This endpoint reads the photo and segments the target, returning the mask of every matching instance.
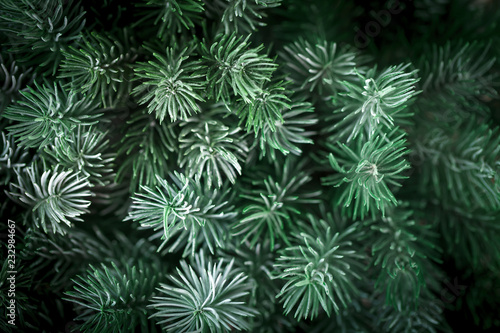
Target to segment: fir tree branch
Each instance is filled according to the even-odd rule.
[[[433,45],[429,53],[421,57],[419,65],[422,77],[421,86],[423,93],[417,102],[416,106],[420,113],[431,114],[442,122],[447,120],[442,118],[443,108],[453,110],[453,114],[458,117],[456,120],[467,117],[472,113],[478,113],[483,116],[488,114],[489,110],[481,100],[486,96],[490,98],[498,96],[498,92],[494,88],[498,86],[498,72],[492,71],[497,59],[489,56],[491,45],[477,42],[467,43],[462,42],[453,44],[449,42],[442,46]]]
[[[367,70],[365,64],[368,60],[367,56],[362,56],[352,48],[348,47],[341,47],[336,43],[319,40],[313,44],[304,39],[300,39],[292,44],[285,46],[283,51],[280,55],[286,65],[286,69],[298,90],[302,90],[310,92],[315,91],[321,95],[331,94],[336,95],[339,90],[343,91],[346,87],[341,83],[345,81],[351,82],[357,79],[355,68],[359,74],[365,74]]]
[[[419,168],[421,175],[418,189],[423,192],[429,188],[433,188],[433,195],[448,205],[471,208],[479,208],[496,211],[500,208],[500,162],[498,158],[500,154],[500,136],[498,127],[491,128],[486,124],[478,124],[476,118],[472,118],[450,127],[436,127],[432,129],[422,128],[416,135],[419,139],[414,148],[416,160],[421,161]]]
[[[22,149],[16,145],[12,136],[7,136],[2,130],[1,135],[2,139],[2,143],[0,151],[0,176],[2,181],[1,184],[5,186],[9,184],[11,179],[15,174],[15,172],[23,168],[28,164],[30,160],[28,151]]]
[[[171,155],[178,151],[177,140],[177,133],[173,123],[159,123],[154,116],[148,115],[146,109],[141,109],[136,111],[127,122],[127,126],[124,126],[123,135],[120,143],[116,145],[118,158],[122,160],[117,170],[115,181],[119,183],[127,181],[131,193],[136,191],[140,185],[144,185],[152,187],[156,184],[157,177],[166,177],[169,171],[172,170],[171,163],[172,160]]]
[[[197,113],[201,111],[197,103],[205,100],[200,96],[205,89],[205,83],[201,78],[205,77],[204,69],[199,61],[186,61],[189,57],[191,51],[187,47],[178,52],[175,48],[167,48],[164,56],[151,50],[156,60],[145,63],[139,63],[134,70],[136,78],[141,79],[141,84],[133,89],[133,94],[140,96],[139,104],[147,104],[148,112],[152,113],[154,112],[161,123],[168,114],[171,122],[175,122],[178,119],[185,120],[193,113]]]
[[[250,319],[255,332],[269,333],[278,332],[289,332],[294,328],[295,320],[284,315],[282,309],[275,301],[275,296],[279,291],[281,281],[273,278],[273,266],[277,257],[278,244],[273,251],[271,249],[269,239],[265,239],[262,243],[257,243],[253,249],[248,241],[242,244],[237,243],[223,253],[223,257],[231,261],[234,257],[235,271],[241,271],[246,276],[248,276],[248,280],[252,287],[248,304],[257,310],[259,314]]]
[[[0,29],[10,37],[9,43],[13,46],[12,51],[18,54],[18,60],[28,66],[35,65],[50,74],[54,75],[62,58],[61,52],[74,42],[81,38],[80,33],[85,24],[84,11],[78,2],[71,0],[66,1],[60,0],[6,0],[1,2],[0,13],[2,20]]]
[[[380,271],[375,288],[384,291],[386,299],[386,304],[392,305],[400,311],[412,307],[416,309],[422,291],[425,287],[427,281],[432,278],[427,270],[431,261],[435,263],[442,263],[441,256],[442,249],[437,245],[438,235],[435,231],[430,229],[431,225],[418,225],[412,217],[413,212],[407,209],[407,204],[403,203],[396,208],[390,209],[385,216],[378,219],[365,222],[365,225],[371,229],[371,233],[365,236],[371,249],[372,261],[373,266],[380,266]]]
[[[41,285],[48,283],[52,291],[58,292],[72,286],[71,278],[79,273],[84,273],[89,263],[97,264],[105,258],[115,258],[114,254],[110,247],[112,242],[105,238],[100,231],[96,230],[92,233],[75,228],[63,235],[59,233],[53,234],[47,234],[38,228],[29,228],[26,233],[25,238],[25,244],[23,250],[19,253],[19,257],[29,263],[28,269],[33,275],[35,288],[41,288]]]
[[[233,330],[249,330],[248,319],[256,314],[255,310],[246,304],[250,288],[250,284],[246,281],[247,277],[240,273],[236,273],[233,267],[234,260],[226,264],[222,259],[214,264],[205,257],[203,251],[195,256],[192,264],[188,265],[184,260],[180,264],[181,269],[177,268],[177,274],[170,276],[171,285],[163,284],[158,290],[162,295],[154,297],[150,307],[154,310],[153,318],[157,318],[158,322],[165,330],[173,332],[229,332]]]
[[[143,193],[138,193],[132,198],[133,202],[127,219],[140,223],[143,228],[152,228],[160,231],[162,242],[159,251],[169,242],[174,244],[169,247],[170,252],[175,251],[184,246],[184,255],[193,254],[201,244],[207,245],[212,254],[215,247],[223,247],[228,235],[228,228],[225,224],[233,219],[237,214],[232,212],[233,207],[229,203],[231,197],[227,195],[227,187],[223,187],[220,191],[216,189],[210,190],[207,186],[203,186],[198,182],[194,181],[179,173],[170,174],[171,183],[164,179],[158,178],[159,186],[154,189],[142,186]]]
[[[395,130],[387,135],[377,137],[365,142],[359,137],[351,147],[344,144],[327,145],[334,152],[329,154],[329,161],[332,169],[338,173],[322,178],[323,185],[332,185],[343,188],[336,204],[349,207],[354,199],[355,204],[352,210],[354,218],[359,215],[362,219],[367,213],[375,214],[374,206],[384,214],[386,207],[397,205],[397,201],[389,186],[401,186],[399,180],[408,178],[402,174],[404,170],[411,168],[403,157],[410,152],[405,147],[404,133],[394,138]]]
[[[253,131],[256,137],[262,129],[267,126],[271,132],[275,132],[277,126],[283,125],[283,120],[282,111],[290,109],[290,98],[286,95],[284,86],[282,82],[274,82],[264,86],[261,90],[257,92],[253,100],[246,103],[244,99],[240,100],[234,111],[240,119],[240,124],[245,124],[247,132]]]
[[[193,177],[198,181],[203,179],[210,189],[212,185],[218,188],[222,187],[224,175],[233,185],[241,171],[241,163],[245,161],[249,150],[246,138],[239,127],[231,126],[230,122],[221,120],[220,113],[228,114],[221,104],[213,106],[211,110],[200,116],[191,117],[185,121],[180,123],[181,131],[179,137],[179,166],[186,169],[186,172],[189,177]]]
[[[497,240],[500,232],[500,225],[496,222],[500,220],[500,211],[493,212],[489,210],[481,209],[467,209],[454,205],[455,206],[438,208],[434,217],[444,241],[444,249],[448,255],[453,256],[457,267],[468,271],[476,271],[484,269],[491,271],[500,271],[500,245]]]
[[[195,27],[195,23],[199,23],[201,19],[200,13],[204,12],[204,3],[200,0],[142,0],[141,3],[136,4],[136,7],[140,8],[141,19],[132,26],[139,28],[145,23],[154,22],[155,27],[157,27],[157,37],[163,39],[173,33],[178,33],[182,31],[182,29],[192,29]]]
[[[306,227],[299,233],[294,233],[294,240],[292,245],[280,251],[281,255],[276,262],[275,267],[279,275],[277,277],[287,281],[277,296],[283,304],[285,315],[295,310],[294,315],[298,320],[317,317],[321,307],[330,317],[332,310],[337,314],[340,310],[340,306],[346,307],[358,293],[355,283],[355,279],[361,279],[362,262],[363,256],[355,251],[351,241],[359,237],[358,224],[347,226],[344,221],[334,221],[332,216],[328,215],[325,220],[318,219],[311,215],[306,216],[311,225]]]
[[[391,306],[382,304],[381,301],[373,305],[372,312],[376,312],[373,326],[380,328],[385,332],[392,333],[396,333],[400,332],[409,333],[424,332],[435,333],[442,332],[451,333],[451,330],[445,321],[444,316],[444,310],[438,302],[434,301],[435,295],[429,294],[419,302],[419,307],[416,311],[412,308],[407,308],[401,311]]]
[[[265,26],[267,24],[262,20],[267,16],[266,9],[280,6],[282,0],[218,0],[210,1],[204,0],[207,10],[207,16],[219,19],[224,29],[224,34],[229,34],[233,32],[239,32],[240,34],[253,32],[259,27]]]
[[[79,216],[89,212],[90,201],[86,199],[93,194],[88,189],[90,185],[86,177],[83,177],[78,173],[71,170],[67,171],[60,170],[58,166],[51,170],[47,170],[42,172],[38,169],[36,164],[34,164],[17,172],[17,182],[12,184],[12,190],[9,194],[16,200],[29,206],[32,214],[35,226],[42,228],[44,232],[60,233],[64,235],[65,231],[60,224],[61,222],[68,226],[72,225],[71,220],[78,221],[83,221]]]
[[[342,119],[333,125],[325,128],[324,132],[330,134],[329,141],[344,140],[348,143],[359,135],[363,134],[369,139],[378,134],[386,132],[397,126],[409,123],[405,119],[413,114],[406,109],[411,98],[416,95],[415,86],[419,79],[416,76],[416,71],[409,72],[405,71],[410,65],[391,66],[378,74],[376,68],[371,69],[364,75],[358,72],[359,80],[355,82],[342,81],[346,93],[339,93],[339,97],[333,97],[334,104],[340,107],[330,119]]]
[[[36,76],[32,74],[33,68],[26,69],[18,65],[11,55],[5,57],[0,54],[0,114],[2,114],[8,105],[19,97],[19,92],[25,85],[31,83]]]
[[[60,68],[61,73],[59,78],[67,78],[71,80],[65,87],[78,92],[87,94],[92,98],[100,97],[102,102],[105,107],[110,107],[115,105],[127,98],[132,88],[131,82],[132,74],[132,65],[137,57],[137,49],[129,44],[129,33],[125,30],[120,38],[110,35],[104,34],[92,33],[86,38],[84,37],[80,48],[70,46],[63,54],[64,58],[61,63]]]
[[[263,127],[255,141],[255,145],[259,145],[260,151],[259,156],[262,158],[267,155],[270,161],[276,160],[276,151],[280,151],[284,155],[291,154],[299,156],[302,154],[302,149],[299,147],[304,144],[313,144],[313,140],[309,137],[316,133],[305,129],[315,124],[319,121],[314,114],[314,108],[312,104],[308,102],[298,101],[292,101],[290,108],[282,108],[281,114],[283,122],[274,122],[275,130],[274,132],[271,127],[272,122],[266,121]]]
[[[79,172],[88,179],[91,184],[104,186],[112,181],[113,175],[113,164],[117,154],[106,151],[110,141],[106,138],[107,132],[102,132],[93,127],[86,128],[79,125],[76,129],[72,131],[69,135],[62,138],[56,138],[54,144],[45,148],[46,157],[49,162],[53,162],[62,166],[67,169],[72,169]]]
[[[201,45],[202,55],[208,68],[207,77],[207,91],[208,97],[217,100],[229,100],[233,95],[241,97],[245,103],[249,103],[253,101],[261,91],[262,85],[270,79],[277,66],[272,59],[258,53],[265,48],[261,45],[255,48],[249,48],[249,35],[244,39],[234,34],[228,35],[219,35],[213,43],[209,47],[205,41]]]
[[[62,138],[79,125],[93,125],[97,123],[98,119],[102,114],[98,113],[98,106],[96,102],[87,96],[82,96],[73,91],[67,92],[62,89],[61,85],[55,83],[51,86],[45,85],[41,86],[35,83],[36,91],[29,86],[29,91],[21,91],[22,97],[17,103],[8,107],[4,114],[5,117],[15,121],[13,125],[7,127],[9,134],[14,136],[17,140],[18,145],[30,148],[40,147],[54,142],[56,138]]]
[[[248,186],[242,186],[242,192],[240,196],[247,200],[242,210],[243,218],[233,226],[235,236],[242,236],[241,242],[249,240],[251,248],[261,240],[269,238],[273,250],[277,239],[289,244],[287,227],[292,223],[292,218],[300,215],[300,204],[314,204],[320,202],[316,198],[321,192],[308,189],[303,187],[312,179],[310,172],[304,170],[307,159],[298,160],[292,157],[287,157],[282,168],[277,162],[274,163],[275,171],[274,175],[270,175],[262,170],[252,170],[252,176],[244,179]]]
[[[158,266],[149,265],[139,260],[135,265],[126,264],[120,267],[113,262],[109,265],[102,265],[94,268],[91,264],[86,275],[80,275],[74,281],[75,285],[73,290],[66,293],[69,297],[64,299],[75,304],[75,309],[79,314],[74,320],[83,321],[79,326],[81,332],[120,332],[138,329],[142,332],[156,332],[154,325],[147,320],[149,313],[147,306],[150,300],[155,294],[155,288],[163,277],[164,271]]]

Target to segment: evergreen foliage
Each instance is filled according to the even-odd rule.
[[[27,83],[26,80],[33,79],[30,75],[32,71],[32,68],[26,69],[19,66],[11,55],[5,58],[0,54],[0,65],[1,69],[0,74],[0,113],[2,113],[10,102],[18,97],[19,91]]]
[[[55,74],[62,57],[62,51],[66,49],[81,38],[80,33],[85,25],[85,13],[78,1],[48,0],[7,0],[0,3],[1,15],[0,30],[7,35],[12,52],[17,55],[23,64],[40,66],[47,73]]]
[[[241,103],[237,106],[236,113],[241,120],[240,123],[244,122],[247,132],[254,131],[256,136],[266,125],[271,132],[275,132],[277,125],[283,124],[283,119],[282,114],[283,110],[290,109],[289,98],[286,96],[282,82],[278,82],[267,85],[257,93],[252,102],[248,103]]]
[[[46,147],[45,152],[48,160],[52,159],[54,164],[58,164],[67,169],[72,169],[81,173],[81,175],[87,178],[91,184],[98,185],[106,185],[112,180],[113,170],[113,164],[116,154],[107,152],[107,147],[110,141],[106,139],[106,133],[101,132],[92,126],[84,130],[80,124],[71,134],[62,138],[56,138],[54,144]]]
[[[314,114],[314,108],[311,103],[302,101],[292,101],[289,108],[282,108],[280,114],[282,118],[281,122],[275,122],[271,124],[266,121],[263,126],[254,144],[259,144],[261,158],[267,154],[271,161],[276,159],[276,150],[280,151],[284,155],[291,154],[299,156],[302,154],[301,144],[314,144],[313,140],[310,137],[316,133],[311,130],[305,130],[318,122],[318,120]]]
[[[415,84],[419,80],[415,78],[415,72],[406,73],[404,70],[410,65],[399,65],[390,67],[376,75],[376,68],[371,69],[364,75],[358,73],[359,80],[354,83],[346,81],[342,83],[347,92],[339,94],[338,98],[334,96],[334,105],[339,103],[343,107],[335,113],[340,113],[336,118],[345,113],[343,118],[330,128],[325,130],[335,132],[328,139],[333,140],[346,140],[348,143],[359,135],[364,134],[369,139],[379,131],[386,132],[395,126],[403,124],[404,118],[410,117],[411,113],[405,111],[409,99],[415,95]]]
[[[113,243],[104,236],[100,230],[94,230],[94,232],[89,232],[74,228],[71,232],[63,234],[57,233],[53,233],[47,234],[42,230],[38,228],[29,228],[25,236],[27,240],[25,248],[21,251],[20,255],[23,260],[29,263],[30,272],[33,273],[32,280],[32,285],[36,288],[41,288],[43,284],[48,284],[52,290],[63,291],[72,286],[72,282],[70,279],[80,273],[84,273],[88,264],[98,264],[102,259],[113,256],[113,252],[109,245]],[[107,243],[107,246],[102,246],[103,241]],[[76,260],[79,264],[75,265]]]
[[[29,155],[27,151],[22,149],[16,145],[12,136],[7,136],[2,130],[1,134],[2,138],[2,143],[0,157],[0,174],[3,180],[2,185],[5,186],[9,184],[11,179],[15,176],[15,172],[26,166],[29,161]]]
[[[262,243],[258,243],[254,247],[247,241],[238,246],[231,249],[227,249],[223,255],[229,260],[236,258],[235,264],[237,270],[242,272],[247,276],[252,287],[248,304],[253,307],[256,307],[259,312],[255,317],[251,318],[252,326],[260,329],[261,332],[286,332],[292,329],[295,323],[293,319],[283,316],[281,306],[275,302],[275,296],[279,291],[279,285],[277,280],[273,278],[273,266],[277,256],[276,249],[271,250],[270,243],[267,239]]]
[[[147,187],[141,187],[145,193],[139,193],[133,198],[129,219],[139,223],[144,227],[159,230],[163,241],[159,249],[163,248],[170,239],[176,239],[169,249],[171,252],[183,247],[185,248],[184,254],[193,253],[200,244],[209,246],[210,252],[214,253],[214,246],[223,247],[228,233],[226,223],[234,218],[236,214],[231,212],[232,208],[228,203],[227,185],[220,190],[215,189],[211,190],[208,186],[201,185],[199,181],[194,181],[181,174],[175,173],[169,176],[172,180],[172,185],[165,179],[157,179],[161,187],[157,186],[154,190]]]
[[[418,155],[418,159],[422,161],[420,190],[424,191],[425,186],[432,187],[436,197],[446,205],[458,205],[458,207],[467,207],[471,209],[478,207],[495,212],[500,208],[500,163],[498,159],[500,155],[500,139],[498,127],[491,128],[485,124],[477,124],[474,117],[470,117],[466,123],[462,122],[448,128],[437,127],[429,131],[416,146],[415,151]],[[446,187],[440,180],[446,178]],[[451,136],[451,132],[458,133]]]
[[[86,96],[82,96],[73,91],[67,92],[58,84],[54,83],[52,86],[35,84],[36,90],[30,87],[28,91],[21,91],[22,97],[17,103],[8,107],[4,114],[6,118],[18,122],[6,128],[10,134],[16,138],[19,145],[27,148],[43,147],[50,143],[53,143],[56,138],[61,138],[69,132],[79,125],[92,125],[97,123],[97,119],[101,114],[98,113],[98,104],[93,100]]]
[[[241,174],[241,163],[245,161],[249,150],[244,135],[239,127],[225,125],[229,121],[224,121],[220,116],[222,109],[216,105],[214,109],[199,117],[192,117],[183,122],[179,125],[182,129],[179,135],[179,166],[186,168],[188,176],[200,180],[202,176],[209,188],[213,185],[218,188],[222,187],[224,175],[231,183],[235,183],[237,176]]]
[[[277,66],[272,60],[266,56],[258,53],[264,49],[263,45],[249,49],[250,44],[249,40],[250,36],[244,38],[233,33],[230,35],[218,35],[213,43],[209,47],[206,42],[201,44],[202,55],[208,68],[206,76],[208,97],[213,98],[217,101],[221,99],[226,100],[233,96],[241,97],[245,103],[252,103],[261,92],[263,84],[270,79]]]
[[[412,217],[412,212],[407,209],[408,204],[404,204],[400,207],[391,209],[386,216],[367,223],[377,236],[369,235],[371,239],[376,241],[371,245],[371,251],[374,266],[380,266],[380,274],[378,278],[376,287],[386,292],[386,303],[393,305],[400,311],[412,304],[416,309],[421,291],[425,283],[429,259],[439,263],[441,249],[436,245],[437,233],[431,229],[429,225],[417,227],[415,221]]]
[[[0,332],[270,332],[446,333],[460,330],[494,332],[499,331],[500,249],[500,63],[500,4],[495,1],[444,0],[383,1],[299,0],[0,0],[0,259]],[[15,274],[15,298],[9,282]],[[7,308],[15,299],[15,311]]]
[[[498,213],[489,214],[487,210],[477,208],[471,212],[460,207],[444,208],[437,211],[438,224],[444,239],[444,246],[447,253],[460,253],[459,257],[455,258],[457,266],[462,269],[469,267],[479,269],[486,264],[491,271],[498,271],[500,268],[500,263],[499,256],[495,254],[500,251],[499,244],[494,240],[498,237],[499,229],[498,223],[496,223],[499,219]],[[448,232],[451,229],[455,231],[452,233]]]
[[[338,173],[322,178],[324,185],[332,185],[343,188],[338,202],[348,208],[354,199],[353,217],[359,216],[364,217],[368,213],[375,214],[374,206],[384,214],[386,207],[393,205],[397,205],[397,201],[389,186],[401,186],[398,180],[407,178],[402,172],[410,167],[404,158],[408,152],[405,146],[404,134],[394,137],[395,130],[387,135],[378,136],[372,140],[365,142],[361,138],[355,142],[355,146],[351,147],[339,142],[337,146],[329,145],[332,152],[328,157],[331,167]]]
[[[144,109],[141,109],[132,114],[126,124],[121,141],[117,145],[117,155],[124,161],[118,166],[116,177],[116,182],[123,182],[126,178],[130,183],[130,192],[132,193],[138,189],[140,185],[153,186],[156,182],[157,177],[165,177],[170,169],[169,162],[173,159],[168,157],[174,152],[178,151],[177,140],[177,134],[171,123],[160,123]]]
[[[72,170],[62,171],[57,167],[52,170],[46,170],[41,175],[36,163],[17,172],[17,182],[12,184],[13,189],[11,193],[12,197],[20,202],[29,206],[32,214],[32,218],[36,226],[42,228],[46,233],[50,232],[55,233],[65,233],[65,229],[61,226],[61,222],[68,226],[71,226],[71,221],[84,221],[79,217],[83,214],[89,212],[90,201],[88,199],[92,194],[88,188],[90,185],[87,178]]]
[[[312,191],[304,187],[312,178],[308,172],[303,169],[307,160],[298,161],[292,157],[287,157],[282,168],[276,161],[274,165],[275,173],[266,177],[266,172],[261,169],[251,170],[258,176],[243,180],[249,185],[241,188],[242,193],[240,197],[246,199],[242,210],[243,218],[234,225],[234,235],[242,235],[242,242],[248,239],[252,248],[260,239],[270,239],[270,245],[273,250],[277,238],[289,245],[288,237],[289,229],[286,225],[293,225],[292,217],[300,214],[297,204],[301,205],[314,204],[320,202],[316,198],[322,191]]]
[[[123,44],[115,37],[93,33],[81,43],[81,48],[78,49],[72,46],[66,51],[63,51],[64,58],[61,63],[60,68],[61,71],[60,78],[67,78],[71,80],[67,87],[74,91],[88,94],[91,98],[100,97],[104,106],[108,107],[127,98],[130,92],[131,88],[132,69],[131,65],[137,57],[137,49],[130,45],[127,39],[129,34],[125,32]]]
[[[282,250],[275,266],[279,273],[278,278],[284,279],[286,282],[277,297],[281,299],[286,314],[293,312],[295,317],[307,319],[317,317],[320,307],[330,316],[333,312],[338,313],[341,306],[345,308],[350,303],[353,296],[358,292],[353,280],[360,279],[363,255],[354,250],[353,241],[359,237],[356,224],[346,225],[346,220],[335,220],[330,213],[325,219],[318,219],[311,215],[306,216],[310,222],[310,226],[306,226],[298,233],[294,233],[294,244]]]
[[[78,328],[83,332],[121,332],[138,328],[143,332],[155,332],[156,330],[147,319],[148,315],[147,306],[148,302],[154,293],[154,287],[163,276],[160,266],[149,266],[140,261],[132,265],[126,263],[122,269],[112,262],[110,268],[103,264],[96,269],[91,265],[86,275],[77,277],[73,291],[67,292],[68,300],[75,303],[79,314],[75,319],[84,323]],[[142,295],[137,297],[134,295]]]
[[[183,260],[180,264],[181,269],[177,268],[177,274],[169,276],[173,285],[161,284],[160,295],[153,298],[151,306],[154,310],[153,318],[158,318],[158,322],[167,330],[174,332],[229,332],[234,329],[241,330],[249,328],[247,317],[255,316],[255,310],[245,304],[251,285],[246,281],[247,277],[240,273],[236,274],[232,268],[234,260],[226,264],[223,259],[215,263],[205,257],[203,251],[194,256],[194,261],[190,266]]]
[[[392,333],[401,332],[409,333],[426,332],[436,333],[439,332],[451,332],[449,328],[442,323],[443,308],[434,302],[427,300],[421,303],[420,307],[417,311],[409,310],[398,311],[393,307],[382,305],[381,315],[376,320],[377,324],[383,331]]]
[[[222,16],[220,19],[225,34],[229,34],[233,32],[239,32],[240,34],[249,33],[256,30],[260,26],[264,26],[267,24],[261,20],[267,16],[266,9],[280,6],[281,0],[221,0],[209,1],[203,0],[207,8],[208,15],[218,17],[219,17],[222,12]]]
[[[204,101],[200,94],[205,88],[205,84],[201,79],[203,76],[199,61],[194,61],[185,62],[190,56],[184,55],[190,51],[186,48],[179,52],[170,47],[165,53],[165,56],[156,53],[152,53],[157,60],[146,63],[138,63],[136,70],[136,78],[143,79],[141,84],[134,89],[135,94],[142,95],[138,103],[147,105],[149,113],[155,112],[157,118],[162,122],[168,113],[171,123],[178,119],[184,120],[193,113],[201,112],[197,102]]]
[[[144,22],[150,22],[154,20],[154,25],[157,26],[157,37],[162,38],[166,37],[170,33],[180,32],[184,29],[193,29],[195,26],[195,22],[199,24],[201,18],[200,15],[204,9],[202,0],[143,0],[135,5],[142,9],[141,17],[137,24],[144,24]]]
[[[355,49],[348,47],[342,48],[336,43],[319,40],[314,44],[301,38],[300,40],[284,47],[284,51],[281,55],[285,61],[288,72],[299,91],[304,90],[309,92],[316,91],[321,95],[324,89],[328,90],[327,94],[335,94],[340,90],[344,90],[345,88],[341,81],[352,81],[357,76],[354,70],[355,66],[358,72],[364,73],[363,65],[367,61],[366,57],[361,57]]]
[[[440,47],[434,45],[428,55],[421,58],[420,63],[422,82],[422,88],[425,98],[419,99],[418,104],[420,110],[425,111],[439,105],[446,105],[449,109],[454,110],[452,118],[463,117],[469,114],[487,115],[489,111],[487,107],[483,106],[480,98],[497,96],[497,92],[494,87],[498,74],[491,73],[491,69],[497,59],[488,57],[490,45],[483,45],[477,42],[454,45],[450,42]]]
[[[72,290],[66,292],[64,299],[72,303],[78,316],[74,319],[78,324],[77,328],[83,332],[117,332],[138,329],[145,332],[158,332],[154,325],[146,319],[151,314],[146,307],[155,293],[155,287],[165,278],[166,266],[161,264],[159,259],[153,255],[155,248],[151,243],[143,240],[137,240],[118,233],[111,239],[104,236],[100,230],[96,229],[92,232],[78,233],[70,240],[64,239],[52,239],[51,243],[40,240],[43,245],[43,255],[54,263],[62,264],[61,268],[68,267],[67,260],[82,252],[83,258],[79,273],[73,280]],[[99,246],[103,241],[106,246]],[[53,246],[59,242],[58,248]]]

